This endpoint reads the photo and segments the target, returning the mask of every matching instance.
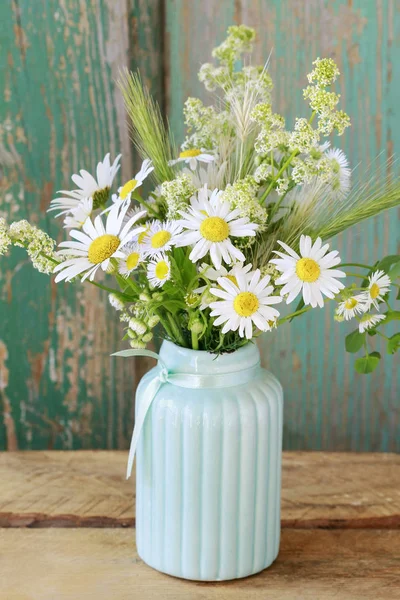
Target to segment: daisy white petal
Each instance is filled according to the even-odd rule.
[[[373,306],[379,310],[379,306],[378,301],[382,302],[384,297],[390,290],[391,280],[389,276],[385,274],[384,270],[378,270],[372,274],[369,278],[369,282],[367,294],[368,294],[368,307]]]
[[[110,258],[124,258],[125,254],[121,252],[121,248],[127,242],[130,235],[144,230],[144,227],[132,229],[134,222],[132,222],[130,231],[126,232],[125,237],[122,239],[120,229],[122,225],[121,212],[125,209],[120,205],[114,205],[107,217],[106,225],[102,222],[102,217],[98,216],[93,224],[90,217],[86,220],[83,226],[84,233],[75,229],[70,232],[71,237],[79,241],[69,241],[60,243],[61,252],[70,255],[70,259],[59,264],[55,270],[58,274],[55,280],[57,282],[64,279],[68,281],[77,275],[82,275],[82,281],[88,278],[92,281],[100,266],[104,271],[110,267]]]
[[[240,337],[252,338],[254,334],[253,326],[262,331],[270,330],[279,315],[278,311],[268,305],[282,302],[282,297],[268,295],[267,291],[272,291],[272,286],[268,285],[270,281],[269,275],[260,280],[260,271],[250,271],[246,268],[246,273],[238,272],[234,282],[226,277],[218,277],[219,288],[211,288],[211,294],[224,299],[211,303],[212,311],[211,315],[217,317],[213,325],[217,326],[225,322],[222,332],[238,331]],[[257,293],[257,289],[263,289],[263,293]]]
[[[365,331],[374,327],[380,322],[384,320],[387,316],[380,314],[366,314],[361,317],[359,324],[359,331],[360,333],[364,333]]]
[[[161,253],[154,256],[150,261],[147,268],[147,276],[150,283],[153,287],[162,287],[166,281],[168,281],[171,277],[171,269],[170,262],[168,258],[165,254]]]
[[[343,288],[344,284],[336,279],[347,276],[344,272],[339,270],[330,268],[340,263],[340,259],[336,251],[326,254],[329,244],[322,246],[322,241],[319,237],[313,244],[310,236],[302,235],[300,239],[300,256],[292,249],[281,241],[277,242],[288,252],[287,256],[280,252],[278,253],[282,258],[269,261],[282,273],[275,283],[285,285],[281,290],[281,296],[287,296],[286,301],[289,305],[301,292],[305,304],[313,307],[324,306],[323,295],[331,298]]]
[[[75,174],[71,177],[73,182],[77,185],[77,189],[70,191],[59,191],[58,193],[64,196],[51,200],[49,211],[58,210],[62,210],[57,216],[64,214],[68,214],[77,209],[81,201],[88,198],[92,198],[93,208],[95,210],[106,203],[109,197],[111,187],[114,179],[120,167],[119,163],[121,155],[117,156],[112,165],[110,163],[110,155],[109,153],[104,157],[103,161],[98,163],[96,170],[97,180],[87,171],[82,169],[79,175]]]

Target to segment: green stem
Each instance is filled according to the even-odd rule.
[[[363,279],[367,278],[365,277],[367,276],[355,273],[350,273],[346,272],[346,276],[351,277],[357,277]],[[342,266],[344,265],[339,265]]]
[[[310,306],[308,306],[304,308],[288,315],[288,316],[282,318],[278,320],[278,324],[282,324],[287,321],[310,310],[312,307]]]
[[[374,267],[371,267],[371,266],[358,263],[344,263],[340,264],[340,267],[347,267],[352,266],[356,267],[363,268],[370,270]]]
[[[277,180],[279,179],[282,174],[290,164],[293,159],[297,154],[299,150],[294,150],[287,160],[272,180],[270,184],[258,202],[262,205],[269,194]]]
[[[169,322],[173,335],[178,342],[184,347],[186,347],[186,344],[184,338],[180,329],[175,319],[172,314],[169,311],[167,314],[167,318]]]
[[[192,349],[194,350],[198,350],[198,335],[193,330],[191,333]]]
[[[390,338],[385,335],[377,329],[375,329],[375,332],[386,340],[389,341]]]

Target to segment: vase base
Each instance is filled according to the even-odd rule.
[[[260,568],[243,573],[239,575],[214,576],[201,576],[197,573],[186,573],[168,569],[155,564],[151,564],[151,562],[146,560],[139,554],[140,558],[151,568],[165,574],[176,578],[200,582],[215,582],[230,581],[253,576],[260,573],[271,566],[275,561],[279,553],[277,553],[273,560],[264,565]]]

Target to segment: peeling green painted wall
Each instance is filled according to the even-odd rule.
[[[114,82],[121,66],[140,67],[149,86],[167,113],[179,142],[183,135],[181,111],[186,95],[205,95],[196,75],[200,64],[209,59],[211,47],[222,40],[228,24],[243,22],[256,27],[259,35],[256,56],[261,61],[273,50],[270,70],[275,82],[274,102],[290,122],[306,109],[301,92],[314,57],[328,54],[338,61],[342,74],[340,83],[343,105],[352,118],[353,127],[340,141],[354,165],[372,158],[383,150],[383,157],[400,151],[400,17],[398,0],[205,0],[198,2],[187,0],[11,0],[0,4],[0,171],[0,214],[13,219],[28,218],[61,240],[62,234],[45,211],[56,190],[68,187],[70,174],[83,167],[91,169],[109,149],[113,155],[123,151],[123,178],[130,175],[134,159],[120,96]],[[86,286],[52,285],[46,276],[33,272],[22,250],[0,262],[0,404],[3,416],[0,420],[0,449],[127,447],[133,420],[133,390],[147,363],[112,362],[108,354],[119,345],[121,332],[103,294]],[[285,447],[295,449],[400,450],[398,363],[388,360],[372,378],[354,375],[342,341],[352,326],[334,323],[330,308],[310,314],[262,341],[263,361],[280,377],[285,389]],[[345,257],[370,262],[378,255],[398,252],[398,214],[393,211],[341,236],[336,245]]]

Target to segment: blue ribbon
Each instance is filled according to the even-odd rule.
[[[131,441],[127,469],[126,478],[129,479],[131,475],[138,442],[145,420],[151,405],[160,388],[167,382],[180,387],[195,389],[214,388],[237,386],[246,383],[254,378],[259,367],[260,363],[258,363],[252,367],[230,373],[200,375],[188,373],[174,373],[170,372],[161,358],[157,353],[147,350],[139,350],[129,349],[114,353],[112,356],[129,357],[136,356],[151,357],[158,361],[159,370],[157,376],[152,379],[147,387],[145,396],[138,409]]]

